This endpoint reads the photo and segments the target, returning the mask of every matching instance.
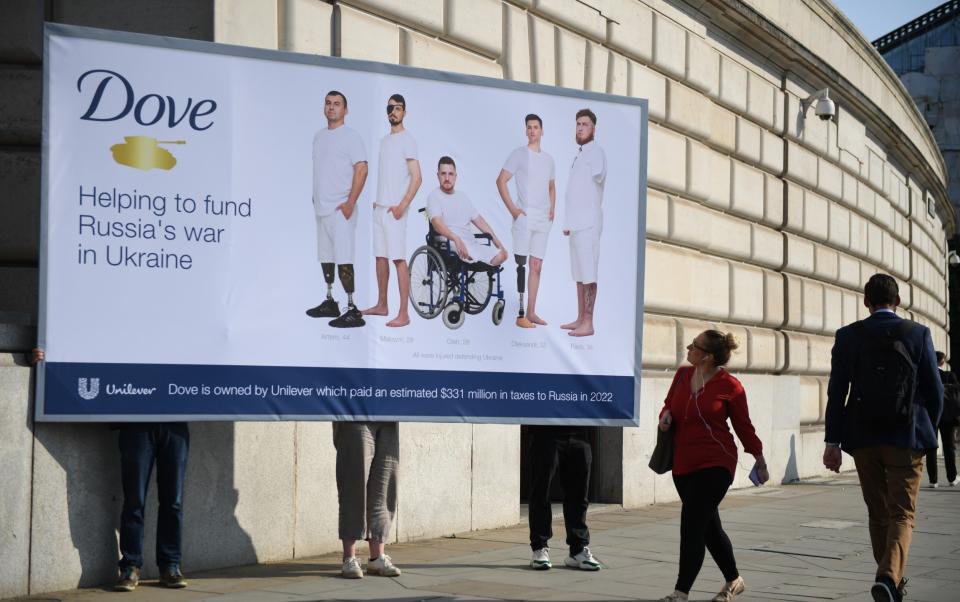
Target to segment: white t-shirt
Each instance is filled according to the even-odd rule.
[[[364,146],[360,134],[345,125],[334,129],[320,129],[313,137],[313,202],[316,214],[320,216],[331,215],[341,203],[345,202],[349,196],[353,178],[353,169],[355,164],[367,160]]]
[[[572,165],[565,195],[566,203],[564,230],[578,230],[602,226],[602,213],[601,206],[606,175],[606,160],[604,151],[593,140],[581,146]]]
[[[555,179],[555,166],[553,158],[545,152],[535,152],[523,145],[510,153],[502,169],[511,173],[516,183],[516,204],[527,213],[527,229],[539,231],[549,230],[550,222],[550,207],[549,182]]]
[[[429,194],[427,201],[427,212],[431,220],[436,217],[440,217],[448,228],[460,237],[468,241],[473,239],[473,233],[470,227],[472,220],[480,215],[466,194],[456,190],[449,194],[444,192],[438,187]]]
[[[416,142],[410,133],[405,130],[400,132],[389,134],[383,137],[380,143],[378,175],[377,205],[387,207],[397,205],[403,198],[407,191],[410,181],[410,174],[406,160],[417,160],[417,146]]]

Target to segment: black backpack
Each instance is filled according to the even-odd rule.
[[[960,418],[960,383],[958,383],[956,375],[951,372],[941,372],[941,379],[944,388],[943,405],[943,410],[941,423],[956,423]]]
[[[892,427],[912,424],[914,412],[913,401],[917,378],[917,367],[902,341],[917,324],[905,319],[885,328],[868,328],[862,320],[852,325],[859,341],[859,346],[852,362],[850,403],[860,423],[868,426],[883,427]]]

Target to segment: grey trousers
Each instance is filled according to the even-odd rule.
[[[385,422],[334,422],[333,427],[333,439],[337,452],[336,471],[339,505],[339,539],[344,540],[369,540],[383,542],[387,539],[397,508],[397,470],[399,459],[398,424]]]

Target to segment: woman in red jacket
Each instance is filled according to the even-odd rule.
[[[760,483],[769,478],[759,439],[750,420],[743,385],[723,368],[738,345],[732,335],[709,329],[699,335],[687,347],[687,361],[691,364],[677,370],[660,415],[659,429],[666,430],[675,425],[675,445],[673,463],[673,479],[682,502],[681,522],[680,565],[674,592],[660,602],[685,602],[703,563],[705,550],[709,550],[726,579],[724,587],[712,600],[723,602],[732,600],[746,589],[737,568],[732,545],[721,524],[718,507],[732,482],[737,464],[737,448],[727,424],[728,417],[746,452],[754,456]]]

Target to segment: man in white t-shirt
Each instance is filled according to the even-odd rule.
[[[325,96],[324,113],[329,126],[316,132],[313,139],[313,200],[317,229],[317,251],[327,289],[326,299],[319,305],[306,311],[309,317],[333,317],[330,326],[341,328],[364,326],[364,321],[353,300],[355,282],[354,263],[356,222],[357,218],[356,203],[362,191],[367,175],[367,162],[364,145],[358,133],[344,124],[347,113],[347,100],[341,92],[331,91]],[[335,265],[342,285],[348,297],[347,308],[342,315],[332,293]]]
[[[457,175],[454,159],[444,155],[438,162],[438,178],[440,186],[429,194],[427,202],[427,213],[436,232],[450,241],[458,255],[463,261],[471,263],[479,262],[494,266],[500,266],[507,258],[507,252],[487,222],[477,210],[465,193],[455,190]],[[470,226],[471,224],[491,237],[494,247],[478,243]]]
[[[597,274],[603,217],[601,207],[606,175],[606,160],[604,151],[594,140],[597,117],[590,109],[582,109],[576,113],[576,141],[579,147],[570,171],[565,198],[565,217],[563,233],[570,237],[571,274],[577,285],[578,315],[576,320],[560,327],[570,330],[569,335],[578,337],[594,335],[593,315],[597,291]]]
[[[397,316],[386,324],[389,328],[409,325],[408,306],[410,278],[406,258],[406,221],[407,211],[422,182],[421,170],[417,157],[417,145],[415,139],[404,127],[403,122],[406,112],[406,101],[402,95],[394,94],[389,98],[386,108],[391,131],[380,142],[377,198],[373,210],[373,239],[378,287],[378,300],[376,305],[362,311],[363,315],[385,316],[389,312],[388,303],[389,260],[396,266],[399,292],[399,310]]]
[[[526,133],[528,144],[513,150],[507,159],[497,179],[497,188],[506,207],[513,219],[512,230],[515,260],[517,264],[517,284],[520,297],[519,313],[516,323],[518,327],[529,328],[547,323],[536,314],[536,303],[543,263],[550,229],[554,220],[556,195],[555,180],[555,167],[553,158],[541,149],[541,140],[543,133],[541,118],[535,114],[528,114],[525,118]],[[526,314],[523,305],[525,263],[530,255],[529,291]],[[515,178],[516,202],[511,198],[508,182]]]

